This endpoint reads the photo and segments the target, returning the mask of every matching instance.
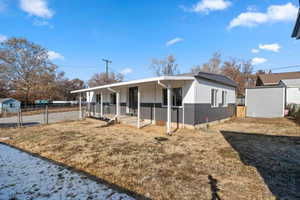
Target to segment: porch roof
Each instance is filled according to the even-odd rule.
[[[154,82],[159,81],[174,81],[179,80],[177,81],[189,80],[193,80],[196,78],[193,76],[162,76],[158,77],[155,77],[143,79],[136,80],[124,82],[115,83],[111,84],[94,87],[83,89],[71,91],[71,93],[79,93],[93,91],[101,89],[105,89],[108,88],[126,86],[133,85],[137,84]]]

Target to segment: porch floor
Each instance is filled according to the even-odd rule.
[[[118,122],[129,125],[136,127],[137,127],[137,116],[124,115],[120,115],[118,120],[120,121]],[[141,119],[140,124],[141,128],[152,124],[151,120],[145,120]],[[95,118],[100,119],[100,113],[90,113],[90,116]],[[116,116],[113,114],[104,114],[104,118],[112,119]]]

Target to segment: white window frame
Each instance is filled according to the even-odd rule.
[[[218,89],[211,89],[211,107],[214,108],[218,107]]]
[[[223,90],[222,93],[222,106],[227,107],[228,104],[227,101],[228,92],[225,90]]]
[[[174,108],[182,108],[183,106],[183,87],[175,87],[177,88],[172,88],[171,101],[171,107]],[[181,102],[181,106],[174,106],[173,103],[173,97],[174,99],[173,95],[174,95],[173,89],[178,89],[180,88],[181,90],[181,96],[182,98]],[[166,90],[166,88],[163,88],[162,91],[162,107],[167,107],[167,104],[164,104],[164,90]]]

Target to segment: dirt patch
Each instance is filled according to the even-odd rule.
[[[294,192],[290,190],[280,190],[280,194],[274,190],[276,184],[281,187],[286,183],[285,178],[291,169],[294,175],[297,171],[297,162],[293,160],[300,155],[300,150],[295,147],[297,138],[300,134],[300,127],[287,119],[265,120],[266,121],[250,119],[236,120],[211,127],[209,132],[186,130],[178,130],[172,137],[165,136],[165,127],[151,126],[145,127],[139,130],[133,127],[120,124],[112,126],[99,128],[105,123],[91,119],[82,121],[61,123],[44,126],[15,129],[0,129],[0,137],[11,137],[12,140],[3,141],[32,152],[87,172],[107,181],[150,198],[155,199],[210,199],[216,195],[223,199],[275,199],[284,196],[296,197]],[[271,181],[267,178],[274,172],[281,174],[280,178]],[[277,166],[275,171],[267,165],[271,162]],[[279,135],[289,137],[280,139],[272,137]],[[168,138],[162,142],[154,138]],[[294,180],[297,175],[288,176]],[[279,153],[286,156],[275,157]],[[254,136],[245,135],[245,132]]]

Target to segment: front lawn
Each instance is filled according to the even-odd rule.
[[[217,195],[222,199],[274,199],[284,196],[295,198],[297,194],[293,191],[300,183],[290,183],[295,179],[294,173],[299,172],[297,165],[300,159],[300,146],[297,142],[300,135],[300,127],[287,119],[263,120],[255,120],[251,119],[235,120],[212,127],[206,132],[202,131],[180,130],[170,137],[166,136],[164,127],[150,126],[139,130],[133,127],[121,124],[108,127],[101,127],[105,123],[91,119],[87,119],[83,121],[62,123],[18,129],[0,129],[0,138],[9,137],[13,139],[3,141],[28,151],[87,172],[116,185],[152,199],[209,199]],[[290,179],[289,187],[276,191],[276,186],[281,187]],[[166,137],[167,140],[156,140],[160,137]],[[272,180],[272,173],[279,178]],[[290,172],[292,177],[286,177]],[[280,138],[276,135],[286,136]]]

